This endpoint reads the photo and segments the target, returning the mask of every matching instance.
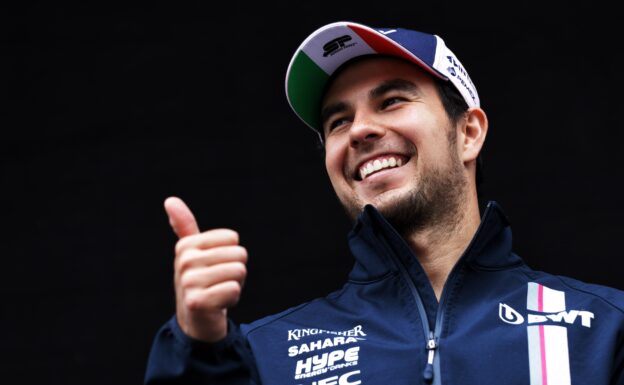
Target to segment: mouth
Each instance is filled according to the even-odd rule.
[[[393,168],[399,168],[406,164],[411,159],[408,156],[396,154],[383,154],[367,160],[363,162],[357,169],[353,178],[358,181],[362,181],[374,174],[381,171]]]

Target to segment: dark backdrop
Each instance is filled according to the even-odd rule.
[[[218,5],[201,2],[143,7],[78,6],[60,7],[42,3],[2,11],[2,137],[0,141],[3,234],[1,376],[26,384],[140,384],[152,337],[173,312],[172,265],[174,238],[161,205],[168,195],[182,196],[194,210],[202,228],[229,227],[238,230],[250,254],[249,276],[241,303],[231,314],[237,322],[247,322],[337,289],[352,264],[345,241],[350,225],[331,191],[313,133],[293,115],[284,97],[284,75],[292,53],[311,31],[330,21],[353,20],[381,27],[403,26],[441,35],[471,73],[491,123],[485,150],[486,199],[495,199],[503,206],[513,225],[516,251],[534,268],[622,289],[622,173],[622,52],[620,25],[609,16],[612,12],[595,4],[590,8],[502,5],[498,8],[459,3],[364,6],[339,2],[248,7],[236,1]]]

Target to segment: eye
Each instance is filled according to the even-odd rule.
[[[381,105],[381,108],[384,109],[390,106],[405,100],[405,98],[396,96],[395,97],[391,97],[384,99]]]
[[[347,123],[348,123],[348,119],[345,117],[340,117],[331,121],[330,122],[327,127],[328,127],[328,132],[332,132],[335,129]]]

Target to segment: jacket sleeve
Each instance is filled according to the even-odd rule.
[[[228,334],[225,339],[216,343],[207,343],[190,338],[180,329],[174,316],[158,331],[150,352],[144,381],[144,385],[169,384],[189,384],[250,385],[260,385],[255,368],[255,362],[247,341],[236,324],[228,319]]]

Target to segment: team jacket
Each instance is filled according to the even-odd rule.
[[[158,332],[151,350],[145,380],[146,384],[380,385],[446,384],[591,385],[624,385],[624,291],[531,270],[513,251],[510,225],[498,205],[490,201],[476,234],[447,279],[439,303],[422,267],[404,240],[372,206],[366,206],[349,236],[349,244],[356,261],[347,282],[341,290],[291,309],[239,327],[230,321],[228,336],[217,344],[208,344],[192,340],[184,335],[173,318]]]

